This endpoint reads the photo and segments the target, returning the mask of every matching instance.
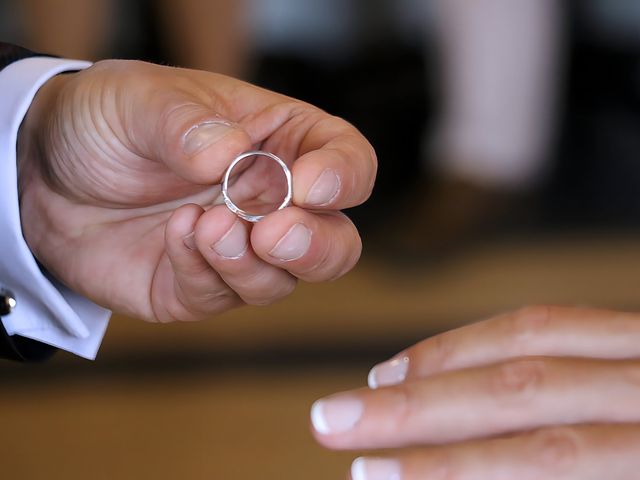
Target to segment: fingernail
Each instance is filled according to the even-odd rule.
[[[369,458],[359,457],[352,463],[351,472],[352,480],[401,480],[402,477],[401,466],[397,460],[377,458]]]
[[[229,122],[220,120],[214,121],[204,122],[190,129],[185,136],[183,150],[186,155],[191,156],[196,154],[217,142],[234,129]]]
[[[195,241],[195,232],[191,232],[191,233],[187,235],[182,238],[184,245],[190,250],[196,250],[197,248]]]
[[[409,358],[405,356],[401,357],[395,358],[377,365],[372,368],[368,376],[368,384],[371,389],[375,389],[379,387],[395,385],[403,382],[406,378],[409,365]]]
[[[362,401],[351,395],[338,395],[316,401],[313,405],[311,411],[311,418],[314,429],[319,433],[323,435],[341,433],[351,430],[358,422],[362,415],[364,408]]]
[[[236,259],[241,257],[246,251],[248,247],[248,238],[246,229],[239,220],[236,220],[232,226],[219,241],[212,245],[212,249],[220,256],[227,259]]]
[[[336,197],[340,189],[340,181],[335,171],[331,169],[325,169],[316,180],[310,189],[305,199],[305,204],[320,206],[328,204]]]
[[[311,240],[311,232],[303,223],[297,223],[291,227],[287,233],[280,239],[269,253],[272,256],[282,261],[291,261],[299,259],[308,251]]]

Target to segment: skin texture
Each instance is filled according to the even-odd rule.
[[[410,480],[427,478],[441,480],[572,479],[591,479],[630,480],[638,478],[640,455],[640,315],[602,310],[537,306],[502,315],[430,338],[399,353],[394,359],[406,366],[405,373],[374,389],[362,389],[338,394],[322,400],[324,411],[337,412],[328,405],[337,401],[341,408],[362,413],[351,427],[340,432],[314,428],[316,439],[328,448],[345,450],[399,449],[356,461],[352,474],[355,480],[377,479]]]
[[[352,268],[360,256],[361,244],[356,228],[339,210],[362,203],[371,193],[377,164],[373,148],[353,126],[308,104],[220,75],[132,61],[104,61],[78,73],[59,75],[45,84],[37,95],[20,129],[18,152],[21,213],[24,236],[34,255],[49,272],[75,291],[114,311],[156,322],[198,320],[242,304],[269,304],[291,293],[298,279],[321,281],[335,279]],[[289,161],[294,177],[294,206],[270,215],[254,226],[238,220],[222,203],[219,184],[226,168],[237,155],[253,148],[268,150]],[[238,181],[239,202],[268,196],[269,182],[257,164],[245,170]],[[317,178],[328,169],[339,177],[340,189],[327,205],[308,204],[305,199]],[[309,247],[293,260],[279,259],[272,250],[286,233],[299,224],[308,235],[297,238],[298,246]],[[196,126],[213,122],[223,127],[225,133],[217,141],[189,150],[188,141]],[[221,255],[213,248],[222,238],[231,239],[223,252],[236,251],[234,255]]]

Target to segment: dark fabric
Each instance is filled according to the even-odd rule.
[[[18,60],[34,56],[40,56],[43,54],[32,52],[24,48],[6,43],[0,42],[0,70],[12,63]]]
[[[0,321],[0,358],[22,361],[42,361],[52,356],[57,349],[48,345],[29,339],[15,335],[9,336]],[[0,42],[0,70],[12,63],[18,60],[39,55],[24,48]],[[2,94],[0,91],[0,99]]]
[[[12,360],[34,362],[43,361],[51,357],[57,350],[56,348],[18,335],[10,336],[7,334],[1,321],[0,324],[0,358],[8,359]]]

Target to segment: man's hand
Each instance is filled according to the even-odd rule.
[[[114,311],[158,322],[199,319],[241,304],[269,304],[293,291],[297,280],[320,281],[335,279],[353,267],[362,249],[356,228],[339,210],[359,204],[369,196],[375,178],[376,160],[372,147],[353,126],[310,105],[221,75],[130,61],[104,61],[82,72],[57,76],[45,84],[36,97],[21,128],[18,149],[22,225],[26,241],[43,267],[72,289]],[[219,183],[226,168],[239,153],[255,148],[271,151],[293,164],[294,206],[271,214],[254,226],[237,219],[221,202]],[[268,184],[257,163],[242,174],[244,198],[265,196]]]
[[[328,448],[361,450],[415,447],[376,458],[360,458],[352,466],[352,480],[410,480],[427,479],[494,480],[528,479],[587,480],[636,480],[640,467],[640,315],[587,309],[550,307],[531,307],[433,337],[406,350],[389,361],[374,367],[369,377],[370,388],[339,394],[317,402],[311,411],[317,439]]]

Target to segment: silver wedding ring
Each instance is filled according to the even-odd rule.
[[[292,182],[292,175],[290,170],[283,160],[274,154],[269,152],[261,151],[250,151],[242,154],[235,158],[226,170],[222,186],[222,193],[225,203],[229,209],[239,217],[250,222],[259,222],[265,215],[252,214],[238,207],[231,199],[228,192],[229,182],[233,169],[244,159],[254,156],[260,156],[267,157],[275,161],[282,169],[286,178],[287,188],[287,192],[284,199],[280,205],[276,210],[280,210],[290,205],[293,193]]]

